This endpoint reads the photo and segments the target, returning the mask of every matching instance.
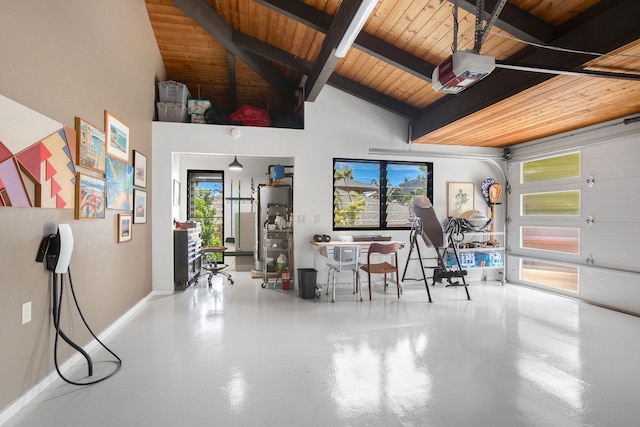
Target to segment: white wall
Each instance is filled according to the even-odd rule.
[[[172,249],[172,225],[173,211],[171,197],[172,178],[181,176],[186,167],[176,164],[173,157],[176,153],[202,155],[237,155],[242,162],[251,157],[279,157],[292,158],[294,162],[294,239],[296,268],[314,266],[315,253],[308,243],[315,233],[325,233],[336,237],[339,233],[332,233],[333,181],[333,158],[380,159],[386,157],[368,155],[369,148],[406,149],[407,121],[395,115],[333,88],[326,86],[315,102],[305,104],[305,130],[241,127],[238,139],[230,135],[231,126],[186,124],[157,122],[153,124],[153,172],[154,194],[152,209],[154,214],[153,231],[153,283],[156,290],[173,291]],[[488,211],[480,193],[480,184],[485,178],[493,177],[500,181],[503,173],[493,164],[478,160],[465,160],[419,155],[412,159],[434,161],[434,205],[440,218],[444,219],[446,214],[446,183],[451,181],[476,183],[476,209]],[[439,152],[476,153],[495,154],[499,150],[452,147],[414,147],[413,150],[426,149]],[[407,241],[409,233],[405,231],[391,232],[392,238]],[[410,160],[410,157],[398,156],[394,160]],[[497,220],[502,218],[499,210]],[[405,258],[408,248],[403,251]]]

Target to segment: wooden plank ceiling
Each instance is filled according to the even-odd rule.
[[[456,95],[444,94],[431,89],[432,70],[451,54],[454,37],[453,1],[431,0],[379,0],[352,47],[344,58],[337,58],[332,54],[361,0],[144,0],[169,79],[185,83],[194,97],[209,99],[218,111],[230,113],[243,103],[267,109],[278,126],[293,123],[301,97],[312,103],[326,83],[410,119],[413,143],[498,147],[503,147],[635,114],[640,112],[640,8],[635,0],[508,0],[483,44],[480,53],[494,56],[498,64],[517,64],[622,73],[632,78],[624,79],[561,75],[497,68],[484,80]],[[476,1],[459,0],[457,50],[470,50],[474,46]],[[484,0],[485,26],[497,1]],[[607,55],[594,55],[581,52],[594,52]]]

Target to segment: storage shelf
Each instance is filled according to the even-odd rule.
[[[483,276],[482,281],[488,281],[486,274],[486,270],[498,270],[502,271],[501,278],[498,280],[504,284],[505,272],[505,250],[504,231],[485,232],[463,232],[461,241],[455,242],[463,269],[469,271],[477,270],[483,272]],[[496,240],[501,246],[488,246],[468,248],[462,248],[461,245],[468,244],[474,242],[482,243],[490,240]],[[453,248],[449,248],[447,252],[453,254]]]

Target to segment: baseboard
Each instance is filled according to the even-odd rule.
[[[35,384],[0,412],[0,426],[7,422],[11,418],[24,408],[41,393],[60,378],[56,370],[52,370],[49,374],[45,376],[42,380]],[[123,326],[154,296],[166,294],[161,291],[152,291],[137,303],[101,333],[97,336],[100,341],[104,340]],[[58,367],[62,373],[68,372],[75,364],[84,360],[83,356],[77,352]],[[82,348],[89,353],[99,345],[99,344],[94,338]]]

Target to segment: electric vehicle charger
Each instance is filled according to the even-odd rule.
[[[73,246],[73,238],[69,224],[60,224],[57,234],[53,234],[44,238],[40,245],[36,259],[37,262],[42,262],[46,259],[46,268],[52,272],[52,312],[54,325],[56,332],[54,343],[54,362],[55,368],[60,377],[66,382],[73,385],[81,386],[97,384],[115,375],[122,367],[122,360],[97,337],[89,326],[80,308],[74,289],[69,265]],[[59,367],[58,360],[58,349],[59,337],[82,355],[87,361],[89,377],[93,376],[93,362],[90,356],[85,350],[70,339],[60,328],[60,319],[64,289],[64,275],[66,271],[69,281],[69,287],[77,310],[83,323],[93,338],[108,352],[116,359],[116,367],[114,371],[103,377],[92,381],[82,382],[72,380],[64,376]],[[58,274],[60,278],[60,285],[58,286]]]

